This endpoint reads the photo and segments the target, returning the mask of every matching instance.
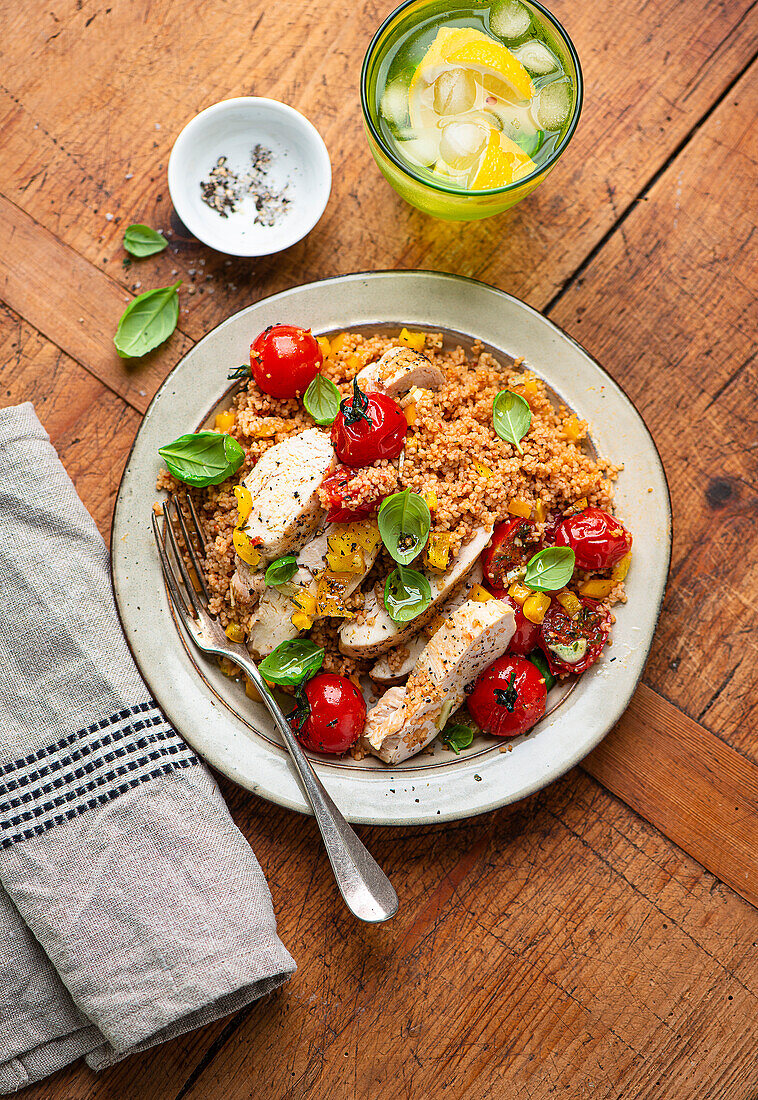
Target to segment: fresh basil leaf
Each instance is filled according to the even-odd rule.
[[[430,583],[426,576],[417,571],[400,565],[387,577],[384,590],[384,601],[386,609],[392,620],[398,624],[411,621],[428,608],[432,600]]]
[[[173,286],[149,290],[141,294],[128,305],[119,322],[114,340],[119,355],[123,358],[137,358],[143,356],[161,344],[173,333],[178,321],[179,306],[177,290],[181,283],[180,279]]]
[[[528,561],[523,581],[528,587],[538,591],[548,592],[560,590],[570,581],[574,571],[575,563],[575,553],[571,548],[562,546],[552,546],[541,550]]]
[[[493,402],[493,425],[496,432],[499,437],[515,446],[520,455],[524,453],[520,443],[530,427],[532,416],[529,404],[523,397],[509,390],[504,390],[497,394]]]
[[[268,567],[265,573],[265,581],[268,586],[276,586],[285,583],[293,577],[298,569],[297,561],[295,555],[287,555],[271,563]]]
[[[317,374],[307,388],[303,397],[303,403],[306,410],[311,415],[318,425],[324,426],[332,424],[339,411],[341,398],[338,388],[332,381],[321,374]]]
[[[308,639],[296,639],[281,643],[258,666],[261,674],[267,681],[286,686],[296,686],[313,676],[321,667],[324,657],[324,649]]]
[[[442,743],[448,746],[456,755],[460,754],[461,749],[467,748],[472,744],[474,736],[474,730],[468,725],[457,722],[448,722],[439,736]]]
[[[428,540],[431,522],[429,509],[424,499],[420,495],[405,489],[386,498],[380,506],[378,514],[378,528],[384,544],[393,559],[402,565],[407,565],[422,551]]]
[[[167,247],[168,243],[167,239],[155,230],[143,224],[132,224],[126,230],[124,236],[124,249],[132,255],[141,258],[158,253]]]
[[[547,659],[541,649],[535,649],[526,657],[538,670],[542,676],[545,682],[546,691],[550,691],[555,684],[557,679],[551,671]]]
[[[158,452],[164,460],[169,471],[178,479],[190,485],[197,487],[219,484],[238,470],[244,459],[244,450],[232,436],[212,431],[202,431],[197,433],[187,434],[160,448]]]

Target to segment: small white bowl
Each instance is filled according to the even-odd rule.
[[[219,252],[237,256],[265,256],[281,251],[301,240],[317,223],[327,204],[331,187],[331,166],[327,149],[319,133],[307,119],[292,107],[270,99],[255,97],[241,97],[220,102],[199,113],[182,130],[173,147],[168,166],[168,186],[176,212],[187,227],[198,239]],[[274,192],[282,190],[289,201],[271,225],[256,223],[256,202],[248,194],[238,201],[235,211],[223,216],[203,201],[201,182],[206,180],[220,157],[226,157],[228,167],[238,174],[251,168],[252,151],[258,144],[269,150],[273,155],[266,169],[266,182]]]

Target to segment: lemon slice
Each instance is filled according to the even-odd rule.
[[[512,85],[521,100],[530,100],[534,93],[534,88],[529,74],[521,63],[508,48],[490,40],[482,32],[472,32],[478,34],[478,39],[462,45],[455,45],[448,53],[446,61],[454,65],[473,65],[483,70],[489,70],[490,77],[503,79]]]
[[[504,133],[493,130],[490,134],[487,146],[480,165],[469,186],[473,190],[481,190],[499,188],[507,185],[530,174],[536,167],[534,161],[514,142]]]

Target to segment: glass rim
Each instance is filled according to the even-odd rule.
[[[555,164],[568,144],[577,127],[583,103],[583,76],[578,54],[572,40],[559,20],[538,0],[527,0],[528,4],[537,9],[553,27],[565,44],[573,62],[576,74],[576,96],[571,118],[565,134],[546,161],[528,175],[501,187],[484,189],[465,189],[431,181],[419,176],[408,164],[403,162],[386,142],[379,128],[374,122],[368,102],[367,85],[368,66],[381,36],[403,11],[419,0],[404,0],[383,21],[371,39],[362,64],[360,83],[361,106],[364,120],[372,136],[384,154],[406,175],[414,181],[446,195],[483,197],[504,194],[521,187],[545,173]]]

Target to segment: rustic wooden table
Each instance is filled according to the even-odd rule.
[[[271,884],[282,938],[300,964],[286,988],[235,1016],[94,1076],[77,1064],[27,1092],[28,1100],[231,1100],[280,1098],[585,1097],[748,1100],[758,1095],[758,751],[756,732],[758,386],[754,360],[758,9],[747,0],[660,0],[654,5],[612,0],[602,6],[551,0],[583,58],[588,92],[584,115],[571,147],[542,189],[507,216],[470,225],[434,222],[402,204],[376,171],[362,135],[356,83],[363,51],[392,0],[302,0],[298,4],[161,0],[0,0],[2,137],[0,172],[0,405],[31,400],[105,536],[126,454],[154,389],[183,353],[222,318],[266,294],[313,279],[361,269],[428,268],[475,276],[522,297],[576,336],[629,391],[657,439],[671,484],[676,533],[669,591],[644,681],[623,721],[581,768],[523,803],[483,818],[434,828],[360,830],[400,890],[401,910],[387,927],[357,927],[338,900],[313,823],[223,783],[225,793]],[[305,112],[322,132],[333,159],[334,189],[324,218],[308,238],[282,255],[256,262],[226,260],[193,240],[172,213],[165,168],[175,135],[194,113],[219,99],[250,93],[280,98]],[[179,332],[143,363],[119,360],[110,341],[124,305],[141,289],[174,281],[183,278]],[[157,258],[125,267],[121,235],[133,220],[165,228],[172,244]]]

